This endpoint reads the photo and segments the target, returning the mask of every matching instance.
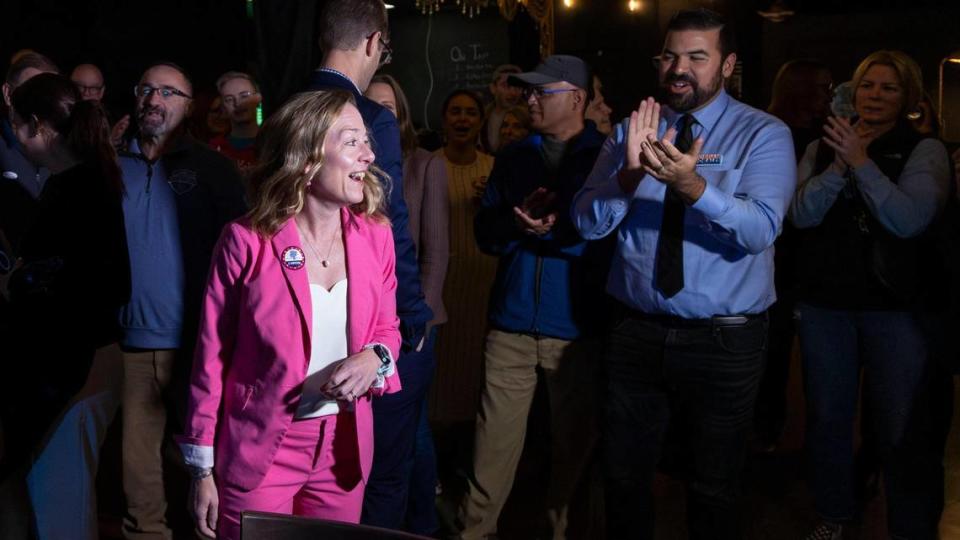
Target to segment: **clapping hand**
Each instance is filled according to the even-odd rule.
[[[841,169],[848,167],[858,168],[868,161],[867,147],[875,138],[875,131],[860,121],[855,124],[851,125],[849,119],[830,116],[824,128],[826,135],[821,139],[835,151],[837,161],[833,164]]]
[[[695,139],[687,152],[682,152],[671,142],[677,135],[677,129],[672,126],[658,142],[654,137],[642,143],[641,161],[645,172],[659,180],[670,187],[689,203],[698,200],[705,187],[705,183],[696,172],[697,162],[704,143],[702,138]]]
[[[549,211],[556,198],[556,194],[547,190],[546,188],[540,187],[528,195],[520,206],[513,209],[517,224],[522,232],[539,236],[545,234],[551,230],[558,216],[557,211]]]
[[[622,190],[626,193],[632,195],[644,174],[642,155],[643,149],[642,144],[650,139],[655,140],[659,126],[660,112],[660,106],[651,96],[642,101],[637,110],[631,113],[626,136],[626,159],[618,177],[618,181]]]
[[[641,161],[645,172],[669,185],[677,182],[688,176],[694,175],[696,166],[703,143],[703,138],[696,138],[687,152],[682,152],[670,141],[678,135],[675,127],[670,127],[661,140],[651,139],[642,143]]]

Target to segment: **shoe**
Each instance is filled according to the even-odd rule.
[[[843,526],[839,524],[835,524],[826,522],[822,522],[810,533],[803,540],[843,540]]]

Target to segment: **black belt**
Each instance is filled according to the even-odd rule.
[[[632,318],[656,323],[662,326],[674,328],[692,328],[738,326],[742,326],[759,319],[765,319],[767,315],[766,311],[756,314],[718,315],[707,318],[690,319],[672,315],[646,313],[624,306],[628,316]]]

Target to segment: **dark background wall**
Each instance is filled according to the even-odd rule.
[[[944,56],[960,49],[960,1],[907,1],[877,0],[796,1],[787,3],[797,14],[780,23],[768,22],[756,13],[769,7],[769,0],[723,0],[692,2],[681,0],[644,1],[641,12],[630,14],[625,10],[625,1],[581,1],[572,9],[557,8],[557,49],[579,54],[593,63],[605,82],[608,98],[618,115],[624,115],[644,97],[655,91],[655,74],[649,59],[660,51],[665,24],[676,10],[693,6],[703,6],[719,11],[735,24],[739,43],[739,57],[743,64],[743,98],[754,105],[765,106],[769,99],[772,81],[782,62],[795,58],[818,58],[831,67],[836,81],[847,80],[858,62],[870,52],[881,48],[898,48],[913,56],[922,66],[928,89],[935,91],[939,64]]]
[[[89,62],[97,64],[104,70],[107,84],[107,102],[115,109],[132,105],[132,89],[146,64],[159,59],[174,61],[192,73],[198,90],[212,90],[213,83],[219,74],[230,69],[247,69],[255,55],[252,21],[247,18],[244,0],[0,0],[0,64],[5,72],[10,54],[22,48],[31,48],[49,56],[66,72],[78,63]]]
[[[446,10],[431,17],[425,17],[419,14],[391,17],[391,39],[395,60],[384,69],[399,81],[407,96],[415,123],[421,126],[436,129],[439,125],[440,108],[446,96],[454,90],[464,88],[481,92],[486,91],[494,70],[499,65],[510,62],[509,23],[493,11],[470,19],[453,10]]]
[[[675,10],[700,5],[720,11],[737,25],[743,69],[743,97],[750,103],[764,107],[769,97],[770,82],[782,61],[797,57],[815,57],[829,63],[837,80],[845,80],[858,61],[870,51],[882,48],[901,48],[919,60],[930,89],[935,89],[939,60],[960,47],[960,2],[953,0],[787,0],[798,14],[782,23],[765,22],[755,11],[768,8],[771,0],[641,0],[642,9],[632,14],[626,10],[626,0],[574,0],[573,10],[556,0],[556,52],[578,54],[591,63],[605,82],[605,92],[618,117],[622,117],[644,97],[655,91],[655,74],[649,59],[659,52],[664,25]],[[129,107],[130,91],[145,63],[162,58],[182,63],[195,77],[199,90],[211,92],[214,79],[227,69],[248,69],[260,73],[268,110],[301,86],[319,59],[315,35],[315,10],[321,0],[257,0],[252,3],[252,17],[248,17],[246,0],[0,0],[0,62],[4,67],[11,52],[27,46],[49,55],[65,69],[84,61],[98,63],[106,71],[109,103]],[[423,38],[428,19],[414,8],[414,0],[391,0],[397,6],[390,14],[397,54],[388,71],[397,75],[410,94],[420,123],[435,123],[438,100],[455,85],[483,87],[482,75],[504,60],[528,69],[536,63],[538,47],[537,27],[523,9],[511,24],[500,19],[493,1],[487,10],[472,20],[460,14],[454,0],[446,0],[442,12],[430,21],[434,38],[430,44]],[[450,60],[452,46],[466,50],[478,42],[486,56],[471,67],[471,77],[454,78],[457,63]],[[443,71],[431,87],[424,71],[426,55]]]

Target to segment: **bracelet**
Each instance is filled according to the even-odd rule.
[[[204,467],[188,466],[188,470],[193,480],[196,481],[201,480],[212,475],[213,469],[208,467]]]

